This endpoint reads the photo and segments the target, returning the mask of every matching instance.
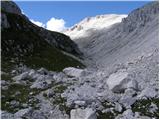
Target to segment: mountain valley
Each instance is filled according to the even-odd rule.
[[[159,45],[159,2],[151,2],[138,9],[134,10],[128,15],[109,14],[86,18],[72,27],[67,29],[61,33],[47,30],[32,23],[29,20],[21,11],[19,7],[12,1],[3,1],[1,11],[1,97],[1,118],[8,119],[12,118],[35,119],[121,119],[144,119],[159,118]]]

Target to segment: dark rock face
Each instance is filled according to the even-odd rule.
[[[21,15],[22,14],[20,8],[12,1],[2,1],[1,4],[1,8],[2,10],[7,12],[16,14]]]

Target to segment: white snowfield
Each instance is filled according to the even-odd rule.
[[[88,34],[89,33],[93,30],[99,30],[104,28],[108,28],[112,26],[113,24],[118,23],[122,21],[122,17],[123,18],[128,16],[123,14],[122,15],[114,14],[107,14],[105,15],[99,15],[95,17],[90,17],[86,18],[79,23],[70,28],[63,32],[65,33],[65,34],[69,36],[73,39],[76,39],[77,38],[86,36],[87,38]]]

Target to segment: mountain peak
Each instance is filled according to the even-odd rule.
[[[72,27],[66,30],[64,33],[71,36],[72,38],[76,38],[82,35],[87,34],[86,32],[91,29],[93,30],[97,30],[109,27],[116,23],[121,22],[122,18],[124,18],[128,16],[123,14],[122,15],[114,14],[107,14],[105,15],[98,15],[94,17],[88,17],[84,19],[80,22]]]
[[[22,14],[21,9],[12,1],[1,1],[1,9],[6,12],[11,13],[17,14],[20,15]]]

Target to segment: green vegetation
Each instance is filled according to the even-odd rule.
[[[14,113],[18,111],[19,109],[23,108],[23,105],[21,104],[31,104],[29,105],[33,107],[39,102],[36,100],[31,100],[33,101],[29,102],[29,98],[30,100],[33,96],[33,94],[31,95],[28,93],[33,92],[33,93],[37,91],[35,89],[31,89],[29,88],[31,87],[17,84],[11,84],[8,89],[9,90],[2,90],[1,92],[3,97],[1,99],[2,107],[1,109],[9,112]],[[14,107],[10,105],[11,101],[13,101],[13,100],[18,102],[20,103],[13,108]]]
[[[122,112],[115,111],[114,109],[113,110],[113,112],[110,111],[108,112],[103,113],[102,111],[98,110],[97,113],[98,113],[97,116],[98,119],[114,119],[117,115],[122,113],[124,110],[122,110]],[[102,105],[105,109],[110,108],[115,108],[114,107],[114,106],[107,101],[106,101],[102,103]]]
[[[146,99],[138,100],[133,104],[132,108],[133,112],[140,112],[141,116],[142,115],[148,116],[153,118],[153,117],[157,119],[159,118],[159,99],[157,98],[154,98],[150,99]],[[158,109],[154,112],[153,113],[149,111],[150,109],[151,103],[155,104],[156,105]]]
[[[73,58],[62,53],[61,50],[56,48],[52,45],[47,42],[44,38],[39,35],[37,30],[38,28],[22,17],[18,15],[14,14],[6,13],[9,22],[11,27],[9,28],[2,29],[2,71],[6,69],[7,69],[7,71],[11,69],[11,66],[14,66],[19,64],[22,63],[26,65],[31,68],[38,69],[42,67],[47,68],[45,69],[56,71],[60,71],[66,67],[71,67],[69,66],[83,68],[84,66],[83,64]],[[65,39],[63,42],[65,46],[69,45],[67,40],[65,45]],[[12,59],[13,63],[10,62]]]
[[[66,114],[70,115],[70,112],[72,108],[67,107],[66,104],[66,99],[62,98],[60,94],[58,97],[57,95],[53,102],[54,105],[59,105],[59,109],[62,111],[65,111],[66,113]],[[62,93],[66,90],[68,85],[60,84],[56,84],[58,85],[54,86],[53,91],[56,93]]]

